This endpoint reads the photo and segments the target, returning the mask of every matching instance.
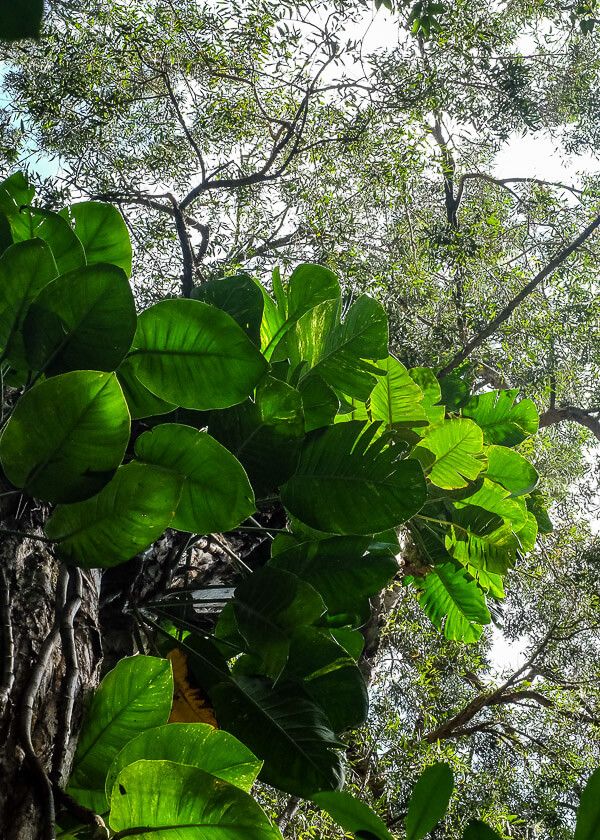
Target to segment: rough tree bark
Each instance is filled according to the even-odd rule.
[[[46,840],[54,836],[53,819],[58,793],[70,770],[86,697],[97,683],[102,652],[98,628],[99,576],[97,572],[69,570],[57,561],[48,545],[43,542],[6,533],[14,530],[40,535],[43,513],[40,509],[19,513],[0,508],[0,723],[0,836],[6,840]]]

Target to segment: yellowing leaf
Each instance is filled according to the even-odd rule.
[[[167,658],[171,661],[173,673],[174,689],[174,698],[169,723],[190,723],[197,722],[206,723],[218,728],[217,722],[212,710],[200,689],[192,687],[189,682],[188,673],[187,657],[178,647],[167,653]]]

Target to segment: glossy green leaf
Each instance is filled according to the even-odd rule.
[[[126,836],[134,835],[142,840],[226,840],[281,840],[281,834],[270,822],[258,804],[247,793],[195,767],[169,761],[138,761],[122,770],[113,787],[109,822],[111,829]]]
[[[334,274],[323,266],[308,263],[299,266],[293,271],[288,283],[287,300],[283,289],[279,290],[280,305],[275,305],[265,292],[265,305],[261,333],[262,345],[267,359],[272,359],[277,348],[290,330],[305,313],[326,301],[332,301],[334,310],[339,307],[341,295],[339,283]]]
[[[307,797],[316,791],[341,788],[344,779],[343,767],[339,751],[343,746],[336,738],[324,713],[313,701],[308,698],[297,684],[279,684],[274,689],[266,679],[239,676],[235,681],[224,682],[212,689],[211,695],[220,727],[229,731],[249,747],[253,753],[265,762],[259,778],[269,784],[295,795]]]
[[[421,461],[432,483],[445,490],[467,487],[468,481],[474,480],[485,467],[486,463],[483,454],[483,437],[481,429],[472,421],[464,419],[452,419],[444,422],[427,430],[422,440],[413,450],[413,456]]]
[[[171,723],[146,730],[128,742],[115,757],[106,778],[106,796],[110,796],[116,779],[122,769],[141,759],[171,761],[196,767],[249,793],[263,763],[255,757],[246,747],[229,733],[214,729],[211,725],[203,723]]]
[[[319,592],[325,603],[330,615],[345,614],[348,618],[348,623],[359,625],[368,619],[370,608],[369,598],[384,589],[398,571],[398,563],[393,553],[389,550],[378,551],[376,546],[370,551],[371,537],[335,537],[329,539],[298,542],[290,539],[287,547],[275,554],[269,561],[269,565],[292,572],[310,584]],[[278,535],[274,544],[282,545],[281,539]]]
[[[350,307],[343,322],[339,322],[339,304],[337,300],[330,300],[315,307],[302,316],[288,335],[287,342],[291,361],[295,367],[305,361],[306,371],[301,378],[307,376],[311,370],[337,391],[364,401],[368,398],[383,371],[373,363],[387,356],[388,328],[386,313],[381,304],[364,294]]]
[[[168,470],[134,461],[118,469],[113,479],[98,495],[77,504],[58,506],[47,522],[44,533],[57,544],[56,551],[62,559],[79,566],[89,568],[114,566],[126,561],[153,543],[164,531],[171,521],[178,506],[182,483],[182,478]]]
[[[375,533],[399,525],[415,514],[425,502],[426,490],[420,466],[415,460],[402,460],[396,447],[387,445],[386,436],[372,440],[378,425],[352,421],[310,433],[305,440],[296,472],[281,490],[282,502],[289,511],[309,526],[329,533],[346,534],[360,534]]]
[[[493,830],[483,822],[478,820],[470,820],[465,829],[463,836],[463,840],[500,840],[500,836]]]
[[[45,241],[51,249],[58,268],[59,274],[64,274],[85,266],[86,262],[83,246],[67,221],[57,213],[39,208],[31,208],[21,211],[21,216],[29,216],[29,236],[35,236]]]
[[[170,527],[198,534],[206,534],[231,530],[253,513],[256,509],[253,492],[243,467],[232,454],[208,434],[182,424],[171,423],[159,425],[137,438],[135,445],[135,454],[139,460],[169,469],[184,477],[180,501]]]
[[[159,398],[145,387],[139,380],[135,374],[131,358],[126,358],[121,364],[116,372],[124,394],[132,420],[145,418],[169,413],[175,409],[175,405]]]
[[[478,640],[482,631],[481,625],[490,623],[490,616],[483,593],[474,581],[468,579],[465,570],[457,568],[450,563],[444,563],[437,566],[423,578],[410,578],[417,591],[420,605],[435,627],[439,630],[443,628],[446,638],[466,642],[474,642]]]
[[[306,432],[332,424],[339,407],[340,401],[331,387],[318,375],[310,375],[299,384],[298,389],[301,395],[305,427]]]
[[[500,391],[491,391],[477,396],[471,397],[463,407],[462,414],[473,419],[483,430],[485,442],[491,444],[499,444],[507,446],[515,446],[537,431],[538,427],[538,414],[534,403],[529,399],[514,403],[518,393],[517,389]]]
[[[24,394],[18,403],[0,439],[0,458],[4,471],[11,482],[31,495],[50,502],[68,502],[86,499],[98,492],[110,479],[124,456],[130,432],[130,418],[120,386],[114,374],[91,371],[75,371],[42,382]]]
[[[410,376],[406,368],[396,359],[392,356],[388,356],[383,362],[379,361],[379,366],[386,371],[386,375],[378,380],[370,396],[370,411],[373,420],[381,420],[389,427],[398,423],[409,424],[427,424],[427,416],[423,406],[423,392]]]
[[[116,207],[106,203],[86,201],[74,204],[61,211],[62,217],[73,220],[75,233],[83,246],[88,264],[110,263],[121,268],[129,278],[132,268],[132,249],[126,224]]]
[[[11,41],[27,38],[39,38],[44,8],[43,0],[19,0],[19,3],[12,3],[8,0],[3,0],[0,4],[0,40]]]
[[[355,662],[325,629],[313,627],[301,627],[293,633],[289,648],[289,656],[281,677],[282,680],[301,680],[306,692],[325,713],[335,734],[361,725],[365,722],[369,706],[367,688],[361,673]]]
[[[187,408],[205,410],[228,407],[241,402],[248,397],[266,371],[266,362],[257,349],[241,328],[228,314],[200,301],[171,299],[159,302],[143,312],[138,319],[138,326],[131,355],[135,375],[150,391],[165,400]]]
[[[433,371],[429,368],[423,367],[415,367],[408,370],[409,375],[419,387],[423,395],[423,404],[426,406],[433,406],[440,402],[441,398],[441,390],[439,382]]]
[[[596,840],[600,835],[600,767],[590,776],[582,793],[577,813],[577,817],[574,840]]]
[[[221,412],[213,412],[209,422],[209,431],[238,458],[245,469],[258,496],[272,492],[291,476],[297,465],[301,441],[304,435],[304,421],[302,399],[300,392],[281,381],[268,376],[257,388],[255,400],[248,400],[240,405]]]
[[[263,663],[264,673],[275,679],[279,676],[286,662],[292,633],[296,628],[314,623],[325,613],[326,607],[320,595],[312,586],[289,572],[270,567],[262,567],[240,583],[234,592],[233,608],[238,630],[247,643],[249,651],[258,655]]]
[[[216,278],[203,283],[193,290],[192,298],[210,304],[227,313],[237,322],[255,344],[260,346],[260,329],[264,307],[263,296],[260,289],[252,278],[244,274],[239,275]]]
[[[324,791],[313,795],[311,799],[316,805],[326,811],[339,826],[346,832],[350,832],[360,840],[394,840],[382,819],[366,805],[347,791]]]
[[[48,375],[81,369],[111,371],[117,368],[130,348],[136,328],[135,304],[128,280],[120,268],[106,264],[85,267],[61,276],[44,287],[30,307],[22,328],[28,364],[34,370],[42,370]]]
[[[494,445],[486,448],[486,453],[488,460],[486,475],[494,481],[502,485],[515,496],[530,493],[537,485],[539,478],[538,473],[530,462],[519,453],[507,447]]]
[[[474,506],[468,506],[456,512],[453,518],[455,523],[445,537],[445,549],[463,565],[470,565],[492,573],[503,574],[513,565],[520,545],[518,538],[514,533],[510,524],[506,524],[497,516]]]
[[[548,514],[547,503],[543,495],[540,491],[536,490],[526,497],[526,504],[528,509],[535,517],[538,527],[539,533],[546,534],[553,532],[553,524]]]
[[[511,497],[510,492],[500,485],[493,482],[484,476],[483,484],[475,493],[464,499],[454,502],[454,506],[458,509],[467,508],[472,505],[478,507],[495,514],[511,525],[512,530],[517,532],[527,524],[527,510],[524,500]]]
[[[67,791],[81,804],[98,813],[106,812],[105,779],[108,771],[117,754],[130,740],[146,730],[166,723],[169,717],[173,696],[173,681],[170,661],[148,656],[135,656],[123,659],[104,678],[95,693],[87,711],[77,747]]]
[[[30,303],[44,287],[57,276],[57,268],[50,248],[39,238],[11,245],[0,257],[0,351],[12,362],[17,365],[23,362],[25,357],[20,331]]]
[[[446,813],[454,786],[454,780],[452,770],[448,764],[440,762],[426,768],[419,778],[413,789],[405,822],[407,840],[420,840],[436,826]]]

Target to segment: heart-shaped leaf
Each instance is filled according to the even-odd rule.
[[[194,840],[260,840],[282,840],[280,832],[270,822],[258,804],[245,792],[195,767],[168,761],[138,761],[122,770],[115,783],[111,797],[110,826],[112,830],[126,836],[134,835],[141,840]]]
[[[106,811],[105,780],[108,770],[119,752],[130,740],[146,730],[167,723],[173,699],[173,682],[169,660],[146,656],[134,656],[122,660],[105,676],[93,697],[87,712],[77,746],[68,791],[81,804],[99,813]]]
[[[59,556],[68,562],[87,568],[115,566],[129,559],[152,544],[164,531],[171,521],[178,506],[183,478],[171,471],[156,466],[133,462],[119,468],[111,481],[98,495],[77,504],[58,506],[47,522],[45,529],[46,535],[57,543],[56,549]]]
[[[24,394],[18,403],[0,440],[0,457],[5,473],[11,482],[33,496],[52,502],[70,502],[89,498],[99,491],[110,479],[123,458],[130,434],[130,418],[122,391],[114,374],[91,371],[74,371],[42,382]]]
[[[232,454],[208,434],[182,424],[170,423],[157,426],[140,436],[135,442],[135,454],[139,460],[172,470],[184,477],[181,496],[177,511],[171,523],[171,527],[198,534],[206,534],[231,530],[254,512],[256,508],[252,489],[242,466]]]
[[[143,312],[138,319],[138,326],[130,356],[137,378],[153,393],[165,400],[186,408],[204,410],[229,407],[241,402],[249,396],[266,371],[266,361],[242,329],[228,314],[199,301],[171,299],[159,302]]]
[[[60,212],[62,216],[73,221],[75,233],[82,244],[88,264],[110,263],[121,268],[129,278],[132,267],[132,249],[126,224],[115,206],[105,203],[88,201],[74,204]]]

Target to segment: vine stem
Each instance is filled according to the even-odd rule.
[[[53,544],[54,541],[46,537],[26,532],[22,532],[17,530],[0,528],[0,534],[19,537],[23,539],[31,539],[39,541],[48,544]]]

